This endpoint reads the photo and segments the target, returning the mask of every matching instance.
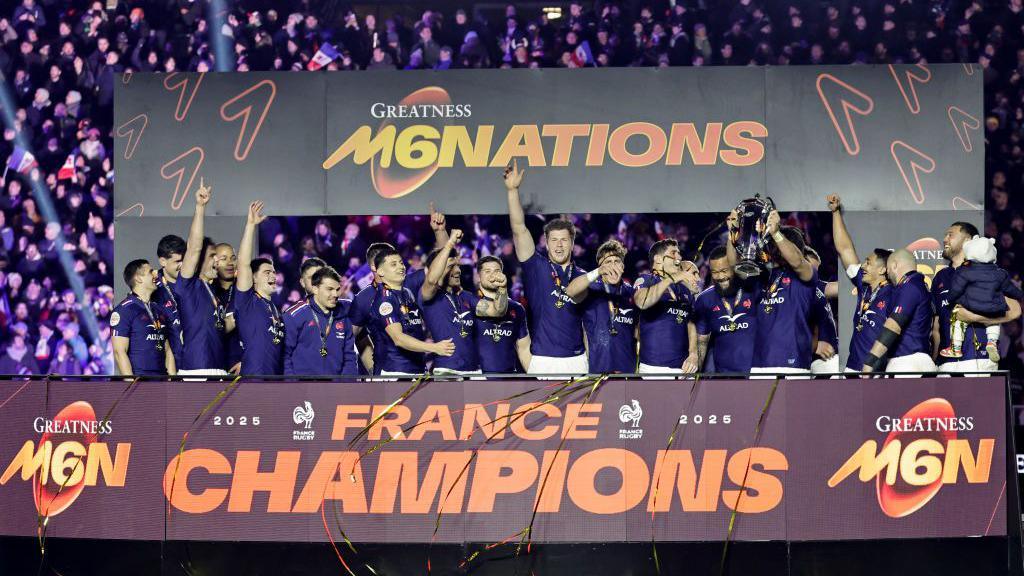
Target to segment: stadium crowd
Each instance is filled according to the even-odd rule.
[[[394,12],[353,13],[344,3],[258,0],[226,2],[227,13],[214,13],[208,2],[185,0],[104,3],[96,1],[21,0],[0,2],[0,70],[4,86],[1,158],[5,167],[0,213],[0,373],[112,373],[109,315],[122,295],[113,295],[113,92],[116,75],[124,71],[305,70],[322,66],[328,70],[623,66],[758,65],[947,62],[978,63],[985,81],[986,181],[986,235],[998,239],[999,265],[1021,278],[1024,201],[1018,193],[1024,173],[1024,151],[1020,142],[1024,111],[1024,2],[1017,0],[987,2],[919,0],[823,2],[768,2],[764,0],[570,3],[566,11],[525,14],[512,5],[494,15],[481,10]],[[261,228],[261,251],[272,253],[287,277],[305,256],[317,255],[360,281],[366,244],[387,236],[415,268],[430,245],[430,224],[380,216],[307,222],[274,218]],[[629,251],[626,264],[639,274],[649,245],[660,238],[676,237],[689,258],[708,229],[682,217],[576,215],[583,256],[609,235],[618,235]],[[516,264],[507,232],[493,219],[482,217],[463,222],[465,262],[488,252],[500,256],[512,277]],[[1020,321],[1005,325],[1003,367],[1024,372],[1024,344]],[[832,254],[828,229],[814,230],[818,219],[794,216],[823,254]],[[68,278],[72,273],[83,278],[85,290],[77,294]],[[216,45],[229,45],[230,61],[217,61]],[[281,295],[282,304],[301,293],[288,287]],[[87,328],[94,316],[99,329],[94,335]],[[834,280],[835,268],[821,275]]]

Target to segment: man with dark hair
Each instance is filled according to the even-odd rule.
[[[698,371],[697,336],[692,316],[693,306],[693,295],[698,285],[698,269],[693,262],[683,261],[677,241],[673,239],[665,239],[654,243],[649,251],[652,273],[642,275],[636,280],[634,301],[639,310],[639,373],[689,374]]]
[[[311,257],[304,260],[301,265],[299,271],[300,275],[299,282],[306,296],[309,296],[312,292],[312,286],[311,279],[314,273],[320,269],[327,266],[325,261],[317,257]]]
[[[846,272],[857,292],[857,304],[853,318],[853,331],[851,337],[849,354],[844,371],[849,372],[856,372],[860,370],[870,349],[879,336],[886,318],[890,315],[893,304],[893,286],[889,282],[886,274],[888,258],[892,251],[877,248],[870,252],[862,261],[858,256],[853,240],[848,231],[843,217],[841,199],[838,195],[831,195],[826,198],[832,215],[834,243]]]
[[[486,373],[510,373],[523,372],[530,363],[530,338],[527,327],[527,317],[525,308],[520,304],[510,299],[507,290],[507,278],[503,270],[503,264],[500,258],[488,255],[480,258],[476,265],[479,279],[478,303],[476,309],[477,335],[476,343],[482,371]],[[487,315],[503,309],[504,313],[497,317]]]
[[[373,340],[375,373],[387,376],[412,376],[425,372],[425,353],[433,353],[439,356],[451,356],[455,350],[455,345],[451,339],[431,343],[426,341],[426,333],[421,311],[412,292],[402,284],[406,276],[406,267],[400,254],[389,247],[377,252],[374,262],[376,273],[381,281],[380,294],[374,301],[374,308],[371,312],[371,336]]]
[[[813,354],[813,337],[810,324],[812,309],[817,288],[817,271],[803,255],[804,239],[800,230],[791,226],[782,227],[779,213],[773,209],[767,220],[765,232],[770,239],[769,252],[773,266],[762,286],[766,287],[762,292],[757,311],[757,328],[751,372],[808,374]]]
[[[829,282],[822,280],[819,276],[815,292],[815,299],[811,315],[811,323],[815,331],[815,346],[813,352],[815,357],[812,361],[810,369],[812,374],[839,374],[839,370],[837,353],[839,345],[837,328],[834,315],[827,295]],[[820,269],[821,259],[817,252],[810,246],[805,246],[803,252],[804,256],[816,270]]]
[[[952,303],[947,295],[953,285],[957,271],[966,259],[963,249],[964,243],[978,235],[978,230],[972,223],[959,221],[953,223],[946,231],[943,242],[943,256],[951,265],[938,271],[933,278],[931,286],[931,299],[935,313],[932,329],[932,356],[937,360],[939,372],[984,372],[998,369],[997,363],[990,358],[985,327],[1015,321],[1021,315],[1021,303],[1011,298],[1004,297],[1009,309],[1002,317],[989,318]],[[950,325],[955,307],[958,319],[969,323],[965,331],[961,358],[945,358],[937,352],[950,346]]]
[[[167,341],[174,356],[176,363],[180,363],[183,346],[181,318],[176,296],[173,291],[173,284],[177,281],[186,249],[186,241],[177,235],[166,235],[159,241],[157,249],[158,261],[161,267],[157,277],[157,290],[153,296],[153,302],[160,311],[156,313],[161,316],[161,321],[167,326]]]
[[[727,246],[718,246],[708,255],[712,285],[697,296],[694,305],[694,323],[698,338],[697,346],[699,366],[704,366],[710,349],[714,373],[748,374],[751,369],[757,318],[756,307],[760,297],[760,286],[756,278],[743,282],[737,278],[729,259]]]
[[[474,293],[462,289],[462,273],[459,263],[457,247],[462,237],[462,230],[452,230],[448,241],[442,249],[431,251],[426,261],[427,276],[418,296],[418,302],[423,312],[425,323],[433,339],[437,341],[450,340],[455,344],[454,353],[450,356],[435,358],[432,369],[435,374],[479,374],[481,370],[475,341],[477,337],[475,316],[478,300]]]
[[[874,343],[864,359],[863,372],[932,372],[937,369],[931,356],[930,335],[932,324],[932,313],[929,292],[922,274],[917,271],[917,261],[913,254],[904,248],[893,252],[887,260],[887,273],[889,281],[894,285],[893,307]]]
[[[524,172],[518,169],[518,164],[515,160],[504,172],[503,178],[506,191],[516,256],[521,264],[524,290],[529,304],[528,315],[531,338],[531,363],[527,370],[531,374],[580,374],[588,372],[588,362],[584,346],[582,324],[583,306],[572,299],[565,291],[574,278],[585,273],[571,262],[573,251],[575,230],[571,222],[559,219],[548,222],[543,229],[547,248],[545,255],[540,253],[526,224],[519,191]]]
[[[285,342],[283,354],[283,366],[285,375],[358,375],[359,371],[353,329],[349,316],[352,300],[340,299],[341,277],[332,267],[321,267],[310,279],[312,294],[297,306],[290,309],[285,315]]]
[[[206,208],[211,198],[211,191],[201,178],[200,186],[196,193],[196,206],[188,237],[187,247],[178,279],[172,286],[179,305],[182,324],[184,346],[182,354],[182,365],[177,372],[182,375],[226,375],[224,368],[226,362],[224,342],[224,335],[229,325],[235,320],[227,318],[224,306],[216,296],[211,285],[217,278],[215,251],[212,242],[204,236],[204,220]]]
[[[138,259],[128,263],[124,270],[124,279],[131,293],[115,308],[110,317],[110,322],[115,363],[121,375],[158,375],[175,374],[176,369],[174,357],[169,347],[165,345],[166,333],[160,315],[154,313],[151,298],[157,287],[155,274],[147,260]]]
[[[226,362],[224,368],[230,373],[237,375],[241,368],[241,361],[243,353],[240,336],[237,330],[237,319],[234,314],[234,303],[236,291],[235,284],[238,267],[238,260],[234,249],[229,243],[220,243],[215,245],[215,269],[217,273],[217,280],[211,284],[215,295],[225,310],[226,325],[224,339]]]
[[[315,272],[309,282],[312,293],[285,313],[285,345],[283,353],[283,364],[286,375],[324,376],[331,375],[355,375],[359,373],[357,357],[355,353],[355,339],[348,316],[352,301],[338,298],[341,291],[341,276],[330,266],[324,266]]]
[[[363,328],[372,326],[371,319],[373,310],[379,306],[377,301],[380,297],[382,282],[377,273],[376,264],[376,255],[382,251],[396,249],[388,242],[376,242],[369,245],[366,250],[366,262],[371,271],[370,284],[363,287],[354,297],[351,318],[360,347],[362,363],[369,372],[374,373],[378,371],[375,367],[379,360],[376,349],[371,346],[381,335],[370,334],[366,339],[362,333]],[[430,225],[435,237],[435,249],[439,249],[447,243],[449,238],[446,227],[446,216],[436,210],[434,203],[430,201]],[[402,285],[414,295],[418,295],[426,276],[425,269],[407,271]]]
[[[632,285],[623,279],[626,249],[619,241],[612,239],[599,246],[596,253],[598,268],[583,276],[579,276],[572,281],[565,292],[577,302],[585,301],[583,323],[587,338],[589,371],[593,373],[633,373],[636,369],[636,334],[638,313],[633,301],[635,291]]]
[[[239,248],[239,258],[241,265],[237,271],[234,303],[237,326],[242,352],[240,373],[250,375],[278,375],[282,373],[282,346],[285,336],[282,315],[271,299],[277,284],[276,273],[273,262],[265,258],[252,258],[256,227],[268,218],[262,213],[264,203],[257,201],[250,204],[246,222]]]

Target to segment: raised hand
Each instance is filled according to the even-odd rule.
[[[198,190],[196,192],[196,202],[198,206],[205,207],[210,200],[211,196],[211,188],[205,185],[203,177],[201,177],[200,185]]]
[[[832,194],[825,197],[828,204],[829,210],[834,213],[840,210],[842,206],[841,203],[841,199],[837,194]]]
[[[738,214],[737,209],[733,209],[729,214],[727,218],[727,227],[729,231],[736,230],[739,226],[739,218]]]
[[[455,229],[450,232],[449,243],[453,247],[458,244],[461,240],[463,236],[463,232],[459,229]]]
[[[497,276],[494,281],[494,285],[496,289],[501,289],[506,288],[508,283],[507,276],[503,274]]]
[[[268,216],[262,213],[265,204],[261,201],[255,201],[250,204],[248,214],[248,223],[255,225],[259,225],[266,220]]]
[[[445,231],[446,219],[444,214],[436,210],[434,202],[432,200],[429,204],[430,210],[430,225],[433,231]]]
[[[455,345],[451,339],[448,339],[435,343],[435,354],[447,357],[453,355],[455,349]]]
[[[513,162],[507,166],[504,171],[503,178],[506,189],[510,191],[517,190],[520,186],[524,175],[524,171],[518,169],[517,159],[513,159]]]
[[[781,219],[778,211],[773,209],[769,215],[767,219],[766,226],[766,231],[768,235],[773,235],[779,231],[780,227]]]

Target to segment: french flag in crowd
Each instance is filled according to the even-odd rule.
[[[582,67],[595,62],[588,41],[582,41],[577,47],[572,55],[572,59],[576,65]]]
[[[8,161],[6,167],[22,174],[28,174],[32,169],[38,165],[35,156],[20,146],[16,146]]]
[[[68,155],[65,162],[59,170],[57,176],[58,181],[68,179],[75,180],[75,155],[73,151],[72,153]]]
[[[331,43],[324,43],[317,51],[307,65],[307,69],[311,71],[319,70],[340,56],[336,48]]]

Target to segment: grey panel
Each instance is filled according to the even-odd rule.
[[[142,204],[145,216],[168,216],[191,213],[193,194],[202,177],[213,187],[214,197],[210,206],[210,214],[243,215],[251,198],[263,197],[270,213],[318,214],[324,211],[324,174],[318,168],[323,142],[325,76],[311,74],[235,73],[190,73],[170,76],[163,74],[134,74],[123,77],[115,92],[115,164],[117,172],[115,212],[137,215]],[[182,170],[181,186],[177,186],[176,170]],[[187,80],[183,87],[175,86]]]
[[[981,72],[964,65],[929,65],[923,68],[918,66],[790,67],[770,68],[767,73],[767,113],[769,125],[768,188],[783,209],[818,204],[823,194],[839,193],[850,210],[926,210],[981,209],[984,201],[984,136],[980,121],[983,117]]]

